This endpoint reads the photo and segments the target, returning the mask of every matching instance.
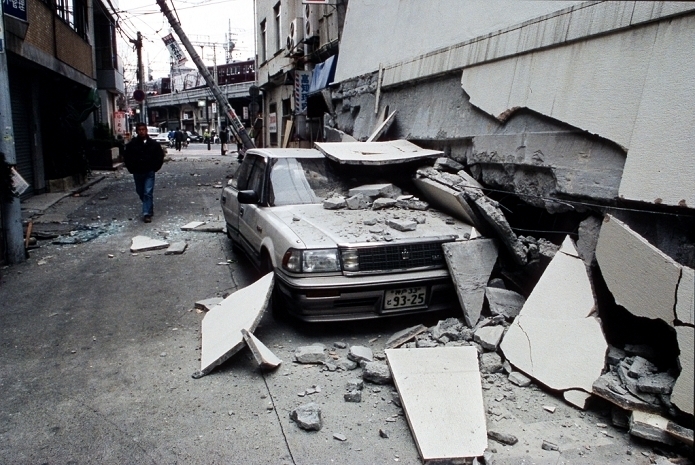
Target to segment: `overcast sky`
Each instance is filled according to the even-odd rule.
[[[234,60],[244,60],[254,57],[254,31],[253,0],[172,0],[167,0],[169,7],[177,14],[183,30],[194,45],[201,43],[209,44],[202,47],[196,45],[196,50],[206,64],[212,65],[216,55],[218,65],[226,62],[224,45],[230,30],[235,47],[232,56]],[[129,38],[135,38],[138,31],[143,35],[143,60],[146,72],[149,66],[150,73],[155,79],[170,75],[170,56],[161,38],[173,31],[160,9],[155,0],[121,0],[113,3],[119,12],[119,54],[123,59],[126,81],[134,80],[137,58],[133,45],[128,43]],[[185,49],[174,31],[174,36],[185,54]],[[194,63],[189,59],[186,65],[195,68]],[[216,44],[215,53],[211,44]]]

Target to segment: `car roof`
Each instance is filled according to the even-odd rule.
[[[315,149],[299,148],[255,148],[247,150],[247,154],[255,154],[270,158],[325,158],[324,154]]]

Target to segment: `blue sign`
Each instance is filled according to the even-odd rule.
[[[2,8],[4,14],[19,19],[23,21],[27,21],[27,15],[26,0],[2,0],[3,3]]]

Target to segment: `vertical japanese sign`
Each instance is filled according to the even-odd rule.
[[[120,111],[116,111],[114,114],[114,126],[116,134],[123,135],[126,133],[126,116],[125,112]]]
[[[311,81],[311,71],[305,71],[295,70],[294,96],[295,100],[295,114],[300,115],[306,114],[308,97]]]
[[[173,60],[176,64],[180,65],[187,61],[187,59],[183,53],[183,52],[178,44],[175,40],[172,33],[162,38],[165,44],[168,49]]]
[[[270,133],[277,133],[277,113],[270,113],[268,117],[268,129]]]
[[[20,20],[27,21],[26,0],[2,0],[2,10],[4,14],[11,16]]]

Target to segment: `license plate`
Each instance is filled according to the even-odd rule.
[[[424,306],[426,302],[426,286],[416,287],[400,289],[388,290],[385,291],[384,302],[384,309],[399,309]]]

